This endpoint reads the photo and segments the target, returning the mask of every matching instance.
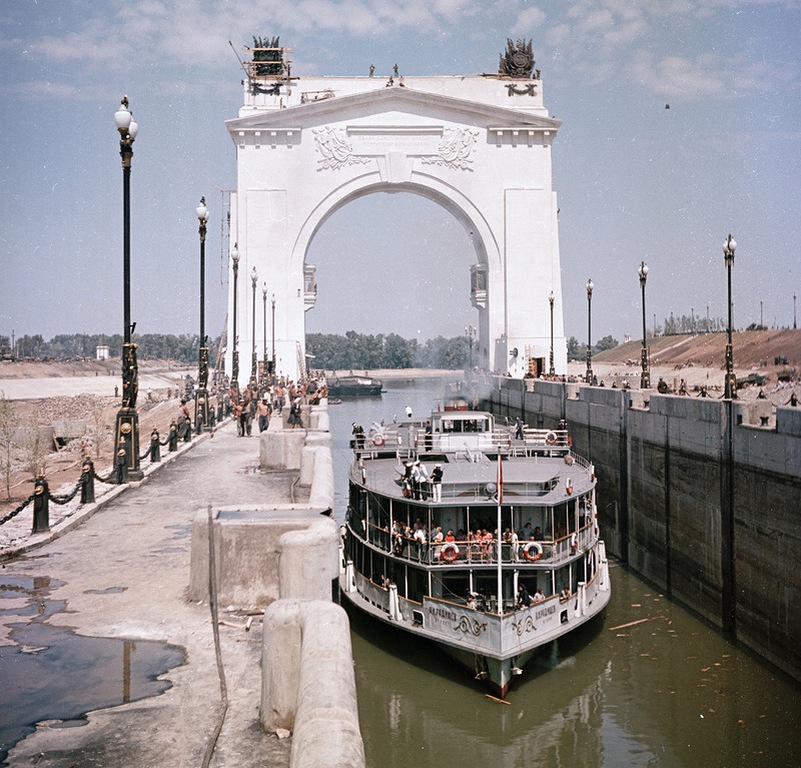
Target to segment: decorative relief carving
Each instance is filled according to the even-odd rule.
[[[536,84],[533,82],[529,82],[528,84],[520,86],[513,83],[510,83],[506,85],[507,90],[510,97],[514,94],[521,95],[527,94],[531,96],[536,96]]]
[[[322,169],[336,169],[349,164],[368,163],[370,158],[354,154],[352,145],[344,130],[327,126],[313,131],[318,152],[322,155],[322,159],[318,161]]]
[[[464,170],[468,169],[473,160],[472,156],[478,135],[478,131],[467,129],[445,129],[439,144],[437,155],[422,158],[422,163],[448,166]]]
[[[420,157],[422,163],[440,165],[464,170],[470,169],[479,131],[464,128],[452,129],[444,129],[437,145],[426,147],[430,130],[419,135],[407,133],[369,135],[368,133],[360,134],[356,147],[345,129],[326,126],[313,131],[316,147],[321,157],[318,161],[319,169],[337,169],[350,164],[363,164],[395,148],[411,157]]]
[[[526,616],[523,621],[513,622],[512,626],[517,635],[520,636],[525,633],[534,632],[536,631],[536,627],[530,616]]]
[[[470,634],[478,636],[487,630],[487,622],[481,622],[476,619],[472,619],[465,616],[461,616],[457,624],[453,628],[454,631],[460,631],[465,634]]]

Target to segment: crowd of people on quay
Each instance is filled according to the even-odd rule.
[[[287,405],[289,409],[286,423],[291,428],[304,428],[302,406],[317,404],[328,395],[325,377],[320,373],[312,372],[296,381],[283,377],[264,377],[260,380],[252,379],[240,389],[238,382],[232,382],[226,374],[217,374],[208,392],[208,407],[210,427],[228,418],[235,420],[239,437],[252,437],[254,422],[260,434],[267,430],[273,414],[281,415]],[[194,379],[188,374],[176,422],[179,440],[190,440],[192,432],[192,404],[196,393]]]

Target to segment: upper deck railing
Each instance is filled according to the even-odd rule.
[[[475,460],[480,453],[500,453],[506,456],[541,455],[561,456],[571,453],[574,460],[582,466],[589,466],[587,462],[571,452],[571,441],[566,430],[540,429],[527,428],[522,431],[522,436],[516,436],[514,428],[497,426],[490,432],[427,432],[423,422],[387,426],[373,424],[367,434],[352,441],[352,446],[358,455],[367,458],[385,458],[387,452],[393,452],[400,458],[410,458],[426,453],[447,453],[454,460]]]
[[[536,541],[500,542],[496,539],[457,539],[451,542],[425,541],[369,523],[366,532],[367,538],[351,527],[353,533],[368,544],[397,558],[428,566],[445,567],[497,565],[499,554],[502,564],[533,565],[537,563],[552,568],[568,560],[579,552],[588,550],[598,538],[598,531],[594,521],[590,520],[576,531],[555,539],[549,538]]]

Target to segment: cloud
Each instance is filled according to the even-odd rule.
[[[694,57],[666,56],[656,60],[646,53],[641,53],[636,56],[632,66],[632,74],[635,80],[656,94],[668,97],[680,96],[691,100],[709,96],[718,96],[730,90],[730,75],[715,54],[701,54]]]
[[[516,34],[525,34],[531,30],[540,28],[544,24],[546,19],[546,14],[539,8],[531,7],[524,10],[519,14],[512,27]]]

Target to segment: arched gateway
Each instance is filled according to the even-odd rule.
[[[552,335],[556,371],[566,371],[566,348],[563,329],[556,196],[552,189],[551,146],[561,122],[549,116],[543,106],[541,82],[533,71],[529,43],[528,65],[519,70],[510,67],[496,75],[436,77],[290,77],[285,49],[255,49],[245,82],[244,106],[227,127],[237,149],[237,188],[231,202],[231,240],[239,248],[238,280],[230,280],[228,340],[234,338],[234,306],[242,363],[237,380],[244,383],[250,376],[250,349],[267,350],[278,373],[295,378],[305,369],[305,312],[314,307],[317,289],[313,266],[304,264],[310,242],[327,217],[352,200],[372,192],[405,191],[423,196],[443,206],[465,226],[475,247],[475,263],[464,277],[465,290],[478,312],[478,362],[487,369],[522,377],[529,369],[535,374],[549,369]],[[269,324],[261,322],[263,282],[267,283],[270,303]],[[258,275],[259,302],[251,301],[253,267]],[[509,56],[526,59],[526,45],[513,52],[511,42]],[[232,346],[229,342],[225,369],[232,371]],[[266,66],[257,59],[265,58],[279,61]],[[260,322],[252,322],[254,309]],[[237,302],[232,294],[237,282]],[[553,311],[548,301],[553,291]]]

